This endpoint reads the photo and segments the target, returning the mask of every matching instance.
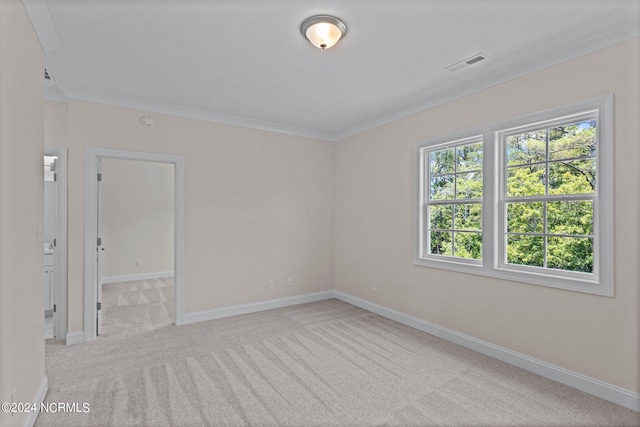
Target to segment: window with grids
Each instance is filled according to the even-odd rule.
[[[613,125],[613,95],[608,95],[479,127],[455,134],[418,142],[415,146],[416,162],[414,264],[422,266],[607,296],[614,296]]]
[[[426,235],[424,240],[423,256],[449,257],[459,259],[482,260],[482,209],[483,187],[483,160],[482,137],[454,142],[424,151],[424,164],[428,166],[428,174],[425,174],[425,184],[423,188],[428,194],[423,195],[425,206],[422,214],[427,216],[425,223],[429,226],[425,229]]]
[[[594,214],[597,210],[598,183],[597,178],[597,113],[589,113],[579,117],[573,117],[569,121],[540,123],[534,127],[524,128],[499,133],[504,161],[502,195],[503,220],[501,226],[504,231],[502,244],[501,261],[510,267],[517,266],[532,269],[549,269],[560,272],[594,273]]]

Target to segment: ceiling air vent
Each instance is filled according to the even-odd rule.
[[[488,57],[483,53],[479,53],[464,60],[448,66],[444,68],[450,72],[454,72],[468,67],[482,61]]]

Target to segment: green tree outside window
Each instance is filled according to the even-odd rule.
[[[520,133],[507,137],[505,146],[506,162],[506,263],[579,272],[592,273],[594,266],[594,208],[593,197],[597,191],[596,169],[597,133],[596,120],[589,120]]]
[[[428,243],[425,252],[434,255],[466,259],[482,260],[482,234],[483,160],[483,150],[481,141],[428,152],[429,172],[427,182],[429,206],[426,210],[428,217]]]

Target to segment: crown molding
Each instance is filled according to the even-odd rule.
[[[65,89],[64,92],[69,99],[105,104],[187,118],[213,122],[228,125],[248,128],[285,134],[329,141],[335,141],[335,135],[332,133],[298,127],[277,123],[264,121],[222,113],[192,108],[154,101],[131,97],[104,93],[83,89]]]
[[[62,50],[54,29],[48,9],[44,0],[23,0],[23,4],[30,18],[31,22],[45,54],[47,55]]]

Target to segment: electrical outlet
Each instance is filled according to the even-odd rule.
[[[136,265],[137,267],[141,267],[143,264],[142,260],[136,260]]]
[[[271,289],[275,288],[275,281],[274,279],[270,279],[268,283],[268,287]]]
[[[293,279],[294,278],[290,277],[288,279],[288,286],[293,286]]]
[[[377,292],[377,284],[376,282],[372,282],[372,286],[371,288],[372,292]]]

